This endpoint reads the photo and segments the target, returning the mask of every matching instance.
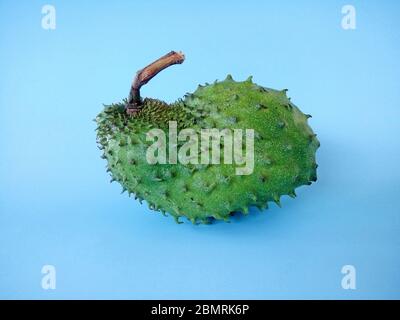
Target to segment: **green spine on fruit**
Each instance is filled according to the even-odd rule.
[[[241,212],[247,215],[249,207],[255,206],[262,210],[272,201],[279,205],[281,196],[288,195],[295,198],[295,189],[300,186],[310,184],[317,179],[315,155],[319,142],[307,122],[309,115],[305,115],[288,98],[285,90],[278,91],[254,84],[251,78],[241,82],[234,81],[230,75],[225,80],[198,87],[196,91],[171,104],[159,100],[146,98],[141,102],[139,110],[132,116],[126,112],[127,101],[106,106],[96,118],[97,126],[97,141],[105,159],[113,181],[118,181],[126,192],[138,199],[147,201],[150,209],[170,214],[179,222],[179,217],[186,217],[194,223],[209,223],[211,218],[227,221],[233,212]],[[146,159],[146,150],[152,142],[146,141],[146,135],[152,128],[168,130],[169,121],[177,121],[178,130],[191,127],[198,132],[202,129],[254,129],[254,169],[251,175],[236,175],[234,164],[217,164],[149,164]]]

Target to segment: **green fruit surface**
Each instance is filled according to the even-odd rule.
[[[229,76],[223,81],[199,87],[195,92],[172,104],[153,99],[144,99],[141,111],[135,116],[126,115],[124,103],[114,104],[106,107],[97,117],[97,135],[99,146],[104,152],[103,157],[107,160],[108,168],[113,180],[118,181],[126,191],[140,200],[146,200],[150,208],[172,215],[177,221],[184,216],[194,222],[209,223],[210,219],[227,220],[233,212],[241,212],[247,215],[249,206],[256,206],[261,209],[266,208],[269,201],[273,201],[279,204],[281,195],[295,196],[295,189],[302,185],[308,185],[317,180],[315,154],[320,143],[306,121],[310,116],[302,113],[288,98],[285,90],[279,91],[266,88],[254,84],[251,79],[238,83]],[[146,161],[146,150],[152,142],[146,141],[146,133],[153,128],[159,128],[167,131],[169,121],[177,121],[179,130],[186,128],[192,128],[199,132],[205,128],[230,129],[254,129],[254,172],[249,175],[235,175],[236,166],[231,164],[150,164]]]

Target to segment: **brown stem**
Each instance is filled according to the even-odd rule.
[[[180,64],[184,61],[185,57],[183,53],[179,52],[172,51],[158,59],[144,68],[138,71],[131,86],[130,95],[129,93],[128,103],[126,106],[126,112],[129,114],[136,114],[140,109],[142,102],[140,94],[140,88],[147,83],[156,75],[161,71],[170,66],[176,64]]]

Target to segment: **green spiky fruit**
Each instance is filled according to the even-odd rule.
[[[147,201],[151,209],[171,214],[178,222],[180,217],[185,216],[193,222],[209,223],[210,219],[227,220],[233,212],[241,212],[247,215],[249,206],[256,206],[261,209],[266,208],[268,202],[272,201],[280,205],[280,197],[284,195],[295,196],[295,189],[302,185],[308,185],[317,180],[315,156],[319,143],[314,133],[307,123],[309,116],[302,113],[288,98],[285,90],[279,91],[266,88],[253,83],[251,79],[238,83],[229,76],[223,81],[199,86],[197,90],[174,103],[170,104],[154,99],[145,99],[137,116],[126,115],[124,102],[107,106],[97,117],[99,146],[104,152],[112,178],[120,183],[125,191],[139,199]],[[251,174],[238,175],[235,166],[231,164],[184,164],[149,164],[146,158],[147,149],[153,142],[147,140],[146,135],[153,127],[168,131],[169,121],[177,121],[178,130],[193,128],[199,133],[203,128],[254,129],[254,168]]]

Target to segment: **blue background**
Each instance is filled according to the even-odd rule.
[[[0,298],[238,298],[400,298],[400,175],[399,171],[400,155],[400,3],[396,1],[349,1],[357,9],[357,30],[342,30],[341,25],[343,1],[198,1],[168,1],[49,1],[57,10],[57,29],[49,32],[41,28],[43,1],[0,1]],[[187,222],[179,225],[120,193],[121,187],[115,183],[111,184],[95,142],[95,124],[92,120],[102,108],[102,103],[113,103],[127,96],[131,81],[136,71],[170,50],[183,50],[187,58],[183,65],[172,67],[158,75],[142,91],[144,96],[159,97],[171,102],[196,88],[197,84],[225,78],[228,73],[241,80],[252,74],[256,83],[279,89],[288,88],[293,101],[313,117],[310,122],[322,144],[317,154],[319,181],[311,186],[298,189],[296,201],[284,196],[282,210],[275,206],[262,213],[252,210],[248,217],[234,217],[231,223],[194,226]],[[46,264],[55,265],[57,272],[57,289],[45,291],[41,287],[41,267]],[[343,290],[341,268],[347,264],[355,265],[357,272],[357,290]]]

